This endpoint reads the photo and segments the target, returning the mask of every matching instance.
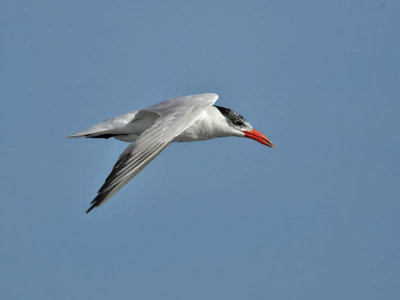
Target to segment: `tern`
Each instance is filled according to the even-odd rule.
[[[105,182],[101,187],[86,213],[90,212],[94,208],[100,206],[118,191],[129,181],[147,166],[156,156],[172,142],[187,142],[205,140],[215,138],[231,136],[251,138],[269,147],[275,147],[269,139],[252,127],[248,121],[240,114],[228,108],[213,105],[218,98],[217,94],[209,93],[172,98],[141,110],[134,111],[108,119],[91,127],[87,130],[79,132],[68,138],[76,138],[80,137],[93,138],[115,138],[119,140],[131,143],[122,153]]]

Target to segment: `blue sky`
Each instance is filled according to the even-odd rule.
[[[0,295],[5,299],[378,299],[400,299],[399,183],[400,169],[399,101],[400,85],[400,2],[395,0],[361,1],[204,1],[2,1],[0,5],[1,121],[2,208],[0,212]],[[115,140],[69,140],[65,137],[109,117],[148,106],[167,98],[214,91],[221,96],[217,104],[237,110],[255,127],[275,143],[276,149],[270,149],[250,140],[227,138],[203,142],[172,144],[141,173],[103,206],[89,215],[84,212],[126,144]]]

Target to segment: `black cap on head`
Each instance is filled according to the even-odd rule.
[[[232,126],[238,128],[243,128],[248,129],[246,128],[251,128],[251,126],[243,116],[236,112],[228,108],[223,107],[214,105],[215,106],[227,120],[228,123]]]

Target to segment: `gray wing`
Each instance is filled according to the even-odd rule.
[[[161,115],[150,128],[143,132],[135,142],[127,147],[118,160],[97,195],[91,203],[90,207],[87,211],[88,214],[93,208],[102,204],[118,191],[144,168],[165,148],[181,133],[187,128],[194,123],[203,110],[215,103],[218,98],[217,94],[199,94],[170,99],[143,110],[154,112]]]

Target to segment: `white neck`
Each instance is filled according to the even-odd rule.
[[[177,142],[184,142],[204,140],[221,137],[234,136],[242,137],[245,135],[240,131],[235,129],[227,123],[225,118],[216,107],[210,106],[205,110],[193,124],[178,136],[174,141]]]

